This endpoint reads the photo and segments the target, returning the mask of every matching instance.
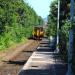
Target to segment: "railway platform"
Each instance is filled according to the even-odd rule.
[[[45,39],[43,39],[40,44],[37,48],[38,49],[34,52],[32,54],[25,65],[23,67],[20,71],[18,75],[66,75],[67,69],[67,64],[63,62],[60,58],[60,56],[56,53],[55,53],[53,48],[52,47],[52,46],[54,42],[51,42],[50,44],[49,40]]]

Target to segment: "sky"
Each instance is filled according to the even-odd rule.
[[[43,18],[46,18],[48,16],[50,8],[49,7],[52,0],[26,0],[29,5],[35,10],[37,14]]]

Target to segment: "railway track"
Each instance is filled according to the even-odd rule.
[[[54,46],[54,42],[52,42],[50,43],[48,39],[47,40],[46,38],[42,40],[37,48],[37,50],[33,52],[31,56],[30,57],[27,62],[19,72],[18,75],[66,75],[67,69],[67,64],[63,62],[60,58],[60,57],[56,52],[55,54],[55,49],[53,48]]]
[[[4,61],[4,63],[1,67],[0,65],[0,75],[60,75],[60,74],[62,75],[66,75],[67,69],[67,64],[66,64],[61,60],[59,55],[53,51],[55,50],[54,47],[54,42],[49,43],[51,42],[46,38],[42,38],[44,39],[40,42],[36,41],[20,52],[16,57],[9,61]]]
[[[27,61],[29,57],[30,57],[33,52],[34,51],[35,51],[39,43],[38,41],[33,41],[35,42],[31,43],[31,45],[29,45],[23,50],[12,59],[8,61],[3,61],[3,65],[1,66],[0,67],[0,75],[17,75],[19,71],[24,65]],[[11,54],[12,54],[12,53],[11,52]]]

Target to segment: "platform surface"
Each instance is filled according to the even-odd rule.
[[[59,58],[59,55],[57,53],[50,51],[49,45],[49,41],[44,39],[45,40],[42,40],[41,44],[45,44],[44,45],[37,48],[37,51],[33,52],[33,53],[30,58],[29,58],[27,62],[24,66],[19,73],[19,75],[66,75],[67,69],[67,64],[62,62]],[[38,51],[39,48],[40,51]],[[47,46],[48,43],[48,48]]]

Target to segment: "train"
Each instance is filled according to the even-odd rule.
[[[41,40],[44,36],[44,30],[43,26],[35,26],[33,29],[33,39]]]

